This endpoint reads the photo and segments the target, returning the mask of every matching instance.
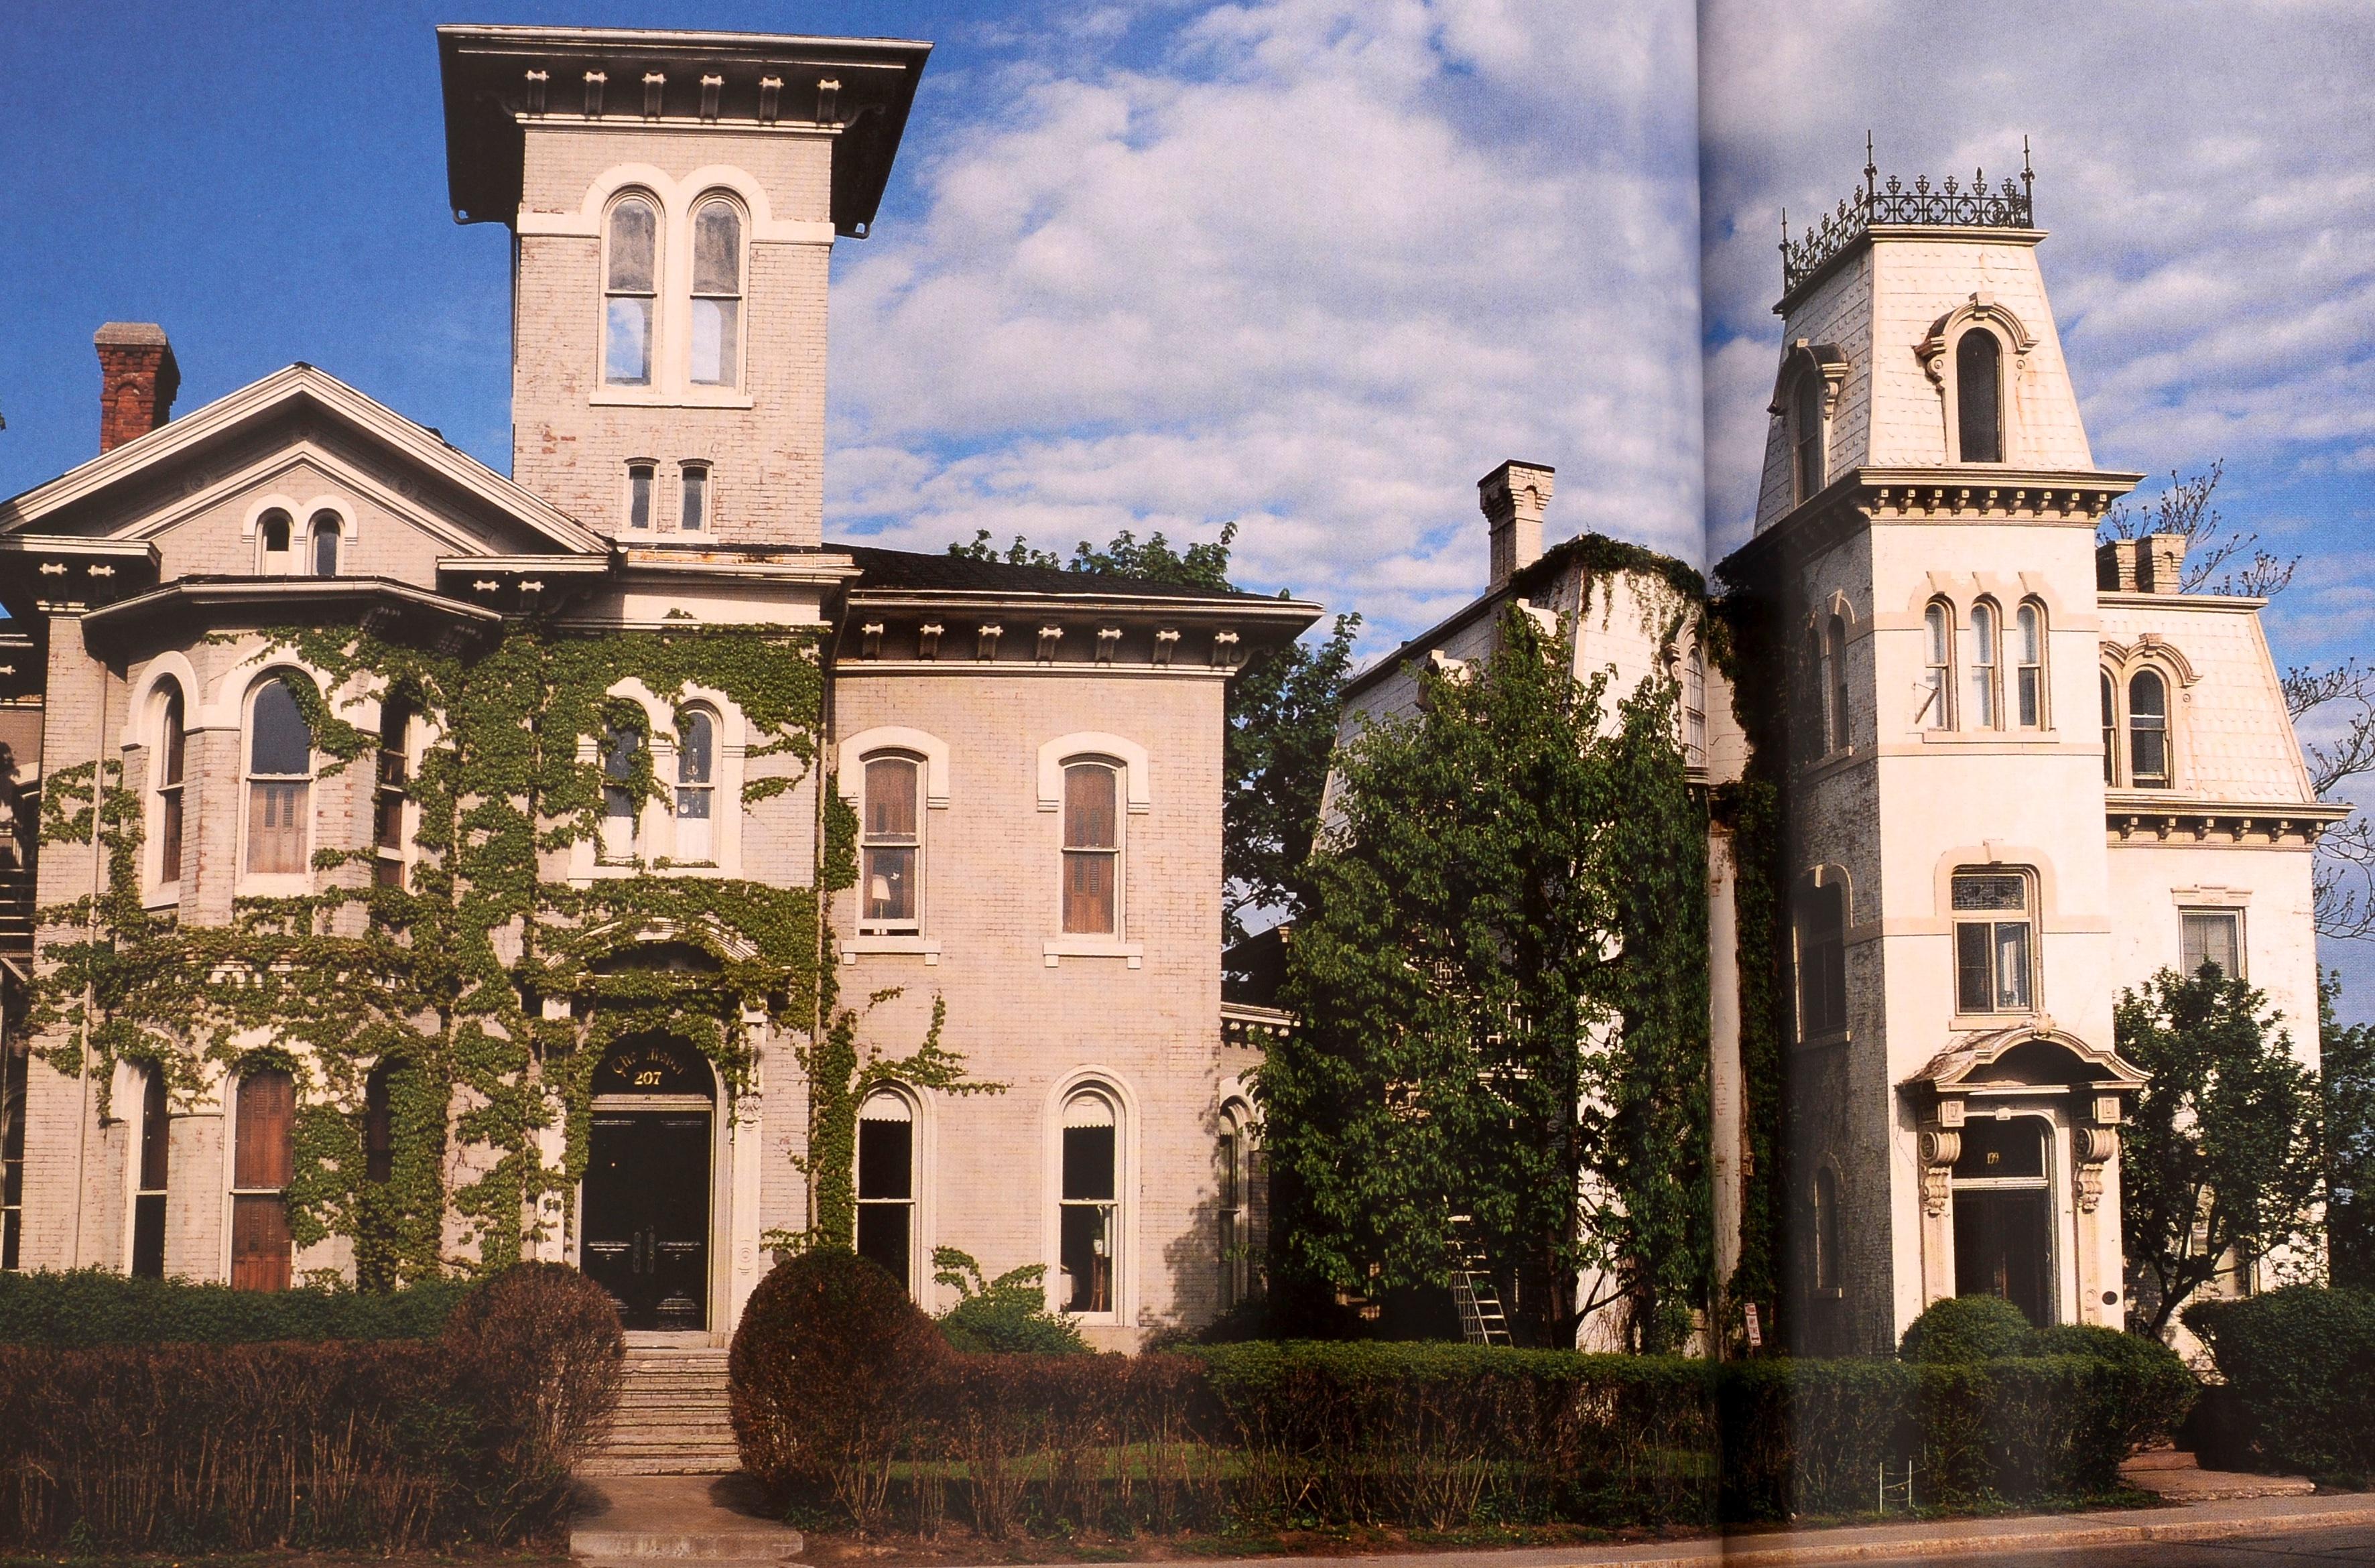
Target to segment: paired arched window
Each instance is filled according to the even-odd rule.
[[[293,1081],[289,1072],[275,1068],[253,1072],[242,1079],[236,1095],[233,1168],[231,1286],[235,1289],[278,1291],[290,1284],[292,1246],[287,1209],[287,1192],[293,1167]]]
[[[1119,936],[1121,932],[1121,877],[1120,767],[1103,758],[1068,761],[1063,770],[1062,929],[1066,935]]]
[[[640,730],[614,725],[605,730],[601,751],[603,778],[603,815],[599,848],[602,860],[622,864],[635,859],[642,798],[636,784],[637,767],[645,749],[645,737]]]
[[[2043,607],[2034,601],[2025,601],[2017,608],[2015,625],[2016,685],[2015,690],[2015,720],[2019,727],[2029,729],[2045,727],[2045,624]]]
[[[1952,728],[1953,680],[1952,675],[1953,632],[1951,609],[1944,600],[1931,602],[1924,614],[1925,662],[1923,680],[1928,692],[1922,710],[1921,726],[1932,729]]]
[[[183,847],[186,749],[185,699],[178,683],[168,681],[161,686],[163,696],[152,771],[157,805],[159,855],[156,879],[160,886],[178,886]]]
[[[856,1155],[857,1226],[856,1251],[877,1263],[913,1292],[916,1256],[916,1149],[915,1108],[904,1095],[884,1089],[870,1095],[860,1106]]]
[[[644,386],[651,383],[658,281],[658,209],[652,199],[640,194],[625,196],[611,206],[608,223],[604,281],[603,381],[609,385]]]
[[[1998,463],[2003,461],[2002,377],[2002,344],[1992,332],[1979,327],[1965,332],[1957,341],[1956,355],[1956,397],[1960,460],[1967,463]]]
[[[1217,1197],[1219,1283],[1218,1304],[1224,1313],[1252,1297],[1253,1290],[1252,1197],[1254,1179],[1249,1109],[1234,1100],[1223,1108],[1217,1156],[1218,1192]]]
[[[1062,1114],[1058,1229],[1058,1310],[1076,1314],[1110,1315],[1118,1309],[1117,1262],[1122,1234],[1120,1194],[1120,1114],[1117,1101],[1101,1089],[1078,1090],[1066,1101]]]
[[[1984,600],[1972,605],[1969,619],[1970,642],[1968,662],[1969,686],[1969,720],[1975,728],[1997,728],[1999,718],[1998,619],[1993,606]]]
[[[738,207],[722,197],[711,197],[697,206],[693,217],[690,381],[696,385],[730,387],[738,383],[742,263],[742,222]]]
[[[291,573],[293,521],[286,512],[275,509],[265,513],[257,520],[257,572],[266,576],[285,576]]]
[[[302,874],[307,870],[311,820],[310,786],[313,776],[313,737],[289,678],[276,678],[258,686],[252,700],[246,751],[246,873],[260,875]]]
[[[862,779],[860,933],[865,934],[906,934],[920,930],[920,910],[923,761],[906,753],[882,753],[864,760]]]
[[[682,864],[712,865],[715,858],[715,714],[704,707],[687,708],[678,718],[677,784],[675,801],[676,837],[673,848],[674,859]]]
[[[1802,502],[1821,490],[1826,481],[1826,466],[1824,408],[1826,389],[1823,375],[1810,368],[1799,374],[1792,384],[1790,400],[1793,475],[1796,501]]]
[[[167,1191],[170,1169],[170,1102],[163,1066],[151,1064],[145,1071],[139,1132],[137,1176],[134,1203],[131,1274],[138,1278],[160,1279],[164,1276]]]
[[[341,520],[336,513],[323,511],[314,515],[310,523],[312,562],[312,574],[322,579],[340,575],[343,527]]]
[[[1798,937],[1798,986],[1801,1039],[1811,1040],[1836,1033],[1848,1027],[1844,949],[1847,911],[1845,883],[1828,878],[1823,884],[1802,888]]]

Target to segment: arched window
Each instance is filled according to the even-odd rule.
[[[1253,1176],[1248,1112],[1242,1104],[1234,1102],[1223,1107],[1217,1157],[1219,1185],[1216,1207],[1218,1213],[1219,1307],[1225,1313],[1252,1296],[1252,1259],[1254,1245],[1251,1220]]]
[[[2118,778],[2118,735],[2114,689],[2110,674],[2107,671],[2099,674],[2104,779],[2107,785],[2116,785]]]
[[[679,530],[686,532],[704,531],[708,518],[709,468],[703,464],[687,464],[682,466],[679,522]]]
[[[1059,1309],[1075,1314],[1111,1314],[1117,1309],[1116,1261],[1120,1237],[1118,1114],[1115,1102],[1102,1091],[1085,1089],[1068,1099],[1063,1113],[1059,1209]]]
[[[0,1043],[0,1272],[15,1272],[20,1266],[20,1255],[29,1056],[25,1046]]]
[[[609,215],[606,265],[603,379],[607,384],[641,386],[650,384],[657,277],[657,211],[652,201],[641,195],[631,195],[616,203]]]
[[[1844,941],[1846,923],[1846,891],[1843,882],[1829,879],[1821,885],[1803,888],[1798,943],[1798,982],[1801,1038],[1811,1040],[1838,1032],[1847,1027]]]
[[[919,797],[924,769],[920,760],[905,754],[880,754],[867,759],[863,764],[861,902],[860,931],[867,934],[913,933],[920,929],[919,890],[922,817]]]
[[[1822,490],[1826,480],[1824,419],[1825,382],[1821,374],[1811,370],[1800,373],[1791,387],[1790,412],[1794,477],[1797,500],[1802,502]]]
[[[1964,333],[1957,344],[1956,358],[1960,461],[1967,463],[1996,463],[2003,460],[2001,384],[2001,345],[1995,335],[1984,329],[1974,328]]]
[[[2137,788],[2166,787],[2170,781],[2167,684],[2157,670],[2143,669],[2131,678],[2128,691],[2128,747],[2131,784]]]
[[[1706,662],[1701,651],[1695,643],[1685,659],[1683,694],[1684,748],[1687,765],[1705,766],[1707,734]]]
[[[642,799],[636,784],[637,766],[644,749],[644,735],[632,728],[613,727],[605,730],[601,757],[604,778],[602,831],[599,847],[602,860],[616,863],[631,862],[635,856]]]
[[[737,384],[738,363],[738,320],[741,289],[741,221],[738,208],[727,200],[712,198],[696,208],[692,229],[693,241],[690,380],[696,385],[730,386]]]
[[[1991,604],[1981,602],[1973,605],[1970,616],[1970,646],[1968,663],[1970,694],[1969,718],[1974,728],[1994,728],[1998,723],[1998,648],[1996,611]]]
[[[860,1108],[856,1155],[857,1214],[856,1251],[877,1263],[913,1292],[915,1288],[916,1151],[914,1110],[906,1099],[894,1091],[880,1091],[869,1096]]]
[[[292,521],[287,513],[276,509],[263,513],[257,523],[258,556],[257,572],[266,576],[284,576],[290,573]]]
[[[1813,1230],[1814,1249],[1813,1268],[1814,1288],[1820,1291],[1836,1291],[1843,1288],[1843,1244],[1837,1173],[1827,1163],[1816,1169],[1813,1185],[1814,1225]]]
[[[343,525],[336,513],[325,511],[315,514],[311,523],[313,575],[322,578],[331,578],[339,575]]]
[[[164,696],[153,766],[157,799],[159,853],[157,880],[160,886],[177,886],[183,858],[184,780],[186,759],[185,702],[180,685],[167,681],[163,687]]]
[[[1808,684],[1807,701],[1812,722],[1803,727],[1802,748],[1809,759],[1818,759],[1827,752],[1832,727],[1828,713],[1832,684],[1824,638],[1820,628],[1810,624],[1806,631],[1805,679]]]
[[[638,462],[628,465],[628,525],[631,529],[646,530],[651,528],[656,467],[651,462]]]
[[[137,1278],[162,1279],[164,1272],[167,1192],[170,1166],[170,1109],[167,1081],[162,1065],[152,1065],[146,1070],[141,1112],[130,1273]]]
[[[402,698],[390,696],[383,703],[375,785],[374,834],[374,879],[379,886],[402,889],[406,882],[405,840],[406,807],[408,796],[410,707]]]
[[[313,771],[313,737],[288,679],[271,679],[258,688],[252,701],[247,752],[247,850],[244,866],[249,874],[301,875],[307,870],[310,830],[310,785]]]
[[[2045,657],[2044,611],[2036,601],[2026,601],[2019,606],[2016,615],[2016,722],[2020,727],[2032,729],[2044,727]]]
[[[293,1165],[293,1082],[288,1071],[268,1068],[250,1074],[242,1079],[237,1092],[233,1188],[231,1284],[234,1289],[277,1291],[287,1289],[290,1281],[291,1241],[287,1210],[287,1191]]]
[[[1922,709],[1922,727],[1933,729],[1952,728],[1952,627],[1949,607],[1942,601],[1933,601],[1925,610],[1925,661],[1924,682],[1929,693]]]
[[[715,862],[714,805],[716,723],[715,714],[705,708],[689,708],[679,715],[674,857],[679,863],[706,865]]]
[[[1845,750],[1851,745],[1851,737],[1847,666],[1847,628],[1843,618],[1834,614],[1828,620],[1826,642],[1828,682],[1829,748],[1834,750]]]
[[[1098,760],[1069,762],[1064,768],[1062,878],[1062,922],[1065,934],[1118,936],[1121,930],[1119,899],[1120,880],[1119,771],[1114,764]]]
[[[370,1184],[384,1185],[393,1178],[393,1117],[390,1079],[392,1065],[383,1062],[375,1066],[366,1079],[363,1126],[364,1177]]]

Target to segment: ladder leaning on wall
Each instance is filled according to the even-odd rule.
[[[1514,1344],[1486,1256],[1473,1239],[1472,1219],[1467,1215],[1452,1215],[1447,1242],[1452,1293],[1459,1315],[1464,1339],[1469,1344],[1510,1346]]]

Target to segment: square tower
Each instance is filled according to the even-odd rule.
[[[514,231],[513,478],[597,531],[628,543],[699,540],[813,548],[821,543],[828,276],[833,240],[865,235],[873,221],[930,45],[915,41],[720,33],[501,27],[439,28],[452,205],[457,222],[502,221]]]

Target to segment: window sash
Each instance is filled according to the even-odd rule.
[[[891,927],[912,928],[916,925],[916,868],[919,850],[913,845],[869,845],[865,848],[862,884],[865,904],[862,921],[868,927],[879,930]]]
[[[1996,663],[1997,656],[1994,613],[1985,606],[1974,606],[1970,624],[1972,646],[1969,661],[1973,723],[1976,727],[1988,728],[1996,726]]]
[[[290,874],[305,872],[310,781],[255,779],[249,783],[248,851],[246,869],[253,874]]]
[[[677,789],[675,809],[677,831],[674,857],[679,862],[707,865],[715,860],[715,834],[712,812],[715,793],[713,785],[680,786]]]
[[[1956,1011],[1970,1014],[2031,1011],[2032,961],[2031,925],[2026,919],[2001,921],[1959,921],[1956,923]]]
[[[679,528],[685,532],[703,531],[706,525],[706,498],[708,473],[707,467],[692,466],[683,469],[682,476]]]
[[[177,884],[182,858],[183,831],[183,792],[181,784],[172,783],[160,789],[160,855],[158,879],[160,884]]]
[[[629,527],[638,530],[647,530],[651,525],[651,520],[655,471],[650,464],[631,465],[629,471]]]
[[[1118,852],[1114,850],[1065,850],[1063,855],[1063,928],[1067,935],[1111,935],[1117,930],[1116,889]]]
[[[2229,911],[2186,911],[2181,915],[2181,971],[2188,978],[2197,975],[2205,962],[2213,964],[2223,977],[2239,978],[2242,973],[2239,913]]]

